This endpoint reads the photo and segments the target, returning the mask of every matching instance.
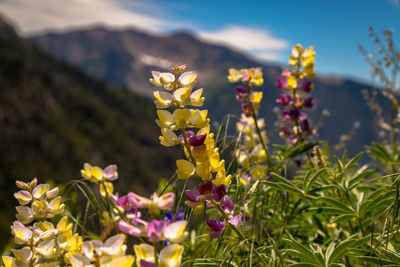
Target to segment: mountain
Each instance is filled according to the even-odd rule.
[[[280,92],[275,85],[276,78],[280,75],[280,70],[277,66],[261,64],[236,51],[220,45],[211,44],[200,40],[188,32],[180,32],[168,35],[152,35],[132,29],[126,30],[112,30],[102,27],[78,30],[60,34],[52,33],[31,37],[29,40],[56,57],[78,66],[88,74],[116,85],[124,87],[144,96],[150,96],[154,90],[148,82],[152,70],[166,70],[172,65],[180,63],[186,63],[189,69],[199,71],[199,86],[205,88],[206,105],[209,109],[211,118],[220,121],[226,113],[240,114],[240,105],[235,101],[234,86],[228,83],[226,78],[229,67],[239,68],[244,67],[262,66],[264,70],[264,97],[261,115],[267,118],[267,127],[271,128],[276,118],[272,111],[275,104],[276,95]],[[365,102],[361,93],[363,89],[370,90],[369,86],[350,80],[337,77],[320,77],[316,74],[314,95],[316,99],[316,108],[310,113],[315,122],[319,119],[322,109],[330,110],[331,115],[319,131],[321,138],[333,144],[337,143],[341,135],[349,131],[356,120],[362,124],[347,149],[355,153],[361,150],[375,138],[372,125],[371,113]],[[318,71],[318,53],[316,69]]]
[[[113,163],[118,165],[121,178],[115,184],[122,194],[131,190],[146,194],[155,189],[160,178],[169,178],[173,173],[176,158],[179,157],[179,150],[163,147],[158,143],[159,129],[154,122],[156,115],[153,103],[126,90],[120,90],[89,77],[76,68],[55,59],[35,46],[17,36],[12,27],[0,20],[0,175],[0,185],[3,191],[0,195],[0,213],[4,216],[0,216],[0,248],[4,245],[10,235],[9,226],[14,219],[16,201],[12,196],[16,190],[15,179],[31,179],[37,176],[40,182],[51,179],[57,183],[66,184],[72,179],[80,178],[80,171],[85,161],[104,167]]]

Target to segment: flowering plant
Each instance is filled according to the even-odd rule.
[[[371,168],[369,164],[358,164],[361,154],[349,159],[346,152],[342,158],[332,158],[327,148],[321,148],[318,142],[310,142],[316,135],[316,130],[306,110],[312,108],[314,101],[310,94],[313,89],[315,50],[295,44],[289,59],[289,68],[284,68],[281,76],[277,78],[277,87],[282,90],[275,102],[283,109],[279,111],[279,135],[287,141],[281,145],[271,145],[269,139],[269,122],[261,118],[263,91],[255,91],[264,84],[262,68],[229,69],[228,81],[236,84],[236,98],[242,108],[242,113],[236,125],[238,136],[233,143],[235,147],[230,150],[232,159],[227,168],[206,109],[201,109],[205,101],[202,88],[194,90],[198,75],[184,65],[172,67],[171,72],[153,71],[150,81],[157,88],[154,94],[157,113],[156,123],[161,132],[160,143],[166,147],[179,146],[183,151],[183,158],[177,159],[173,176],[164,188],[159,188],[148,198],[133,192],[119,194],[114,183],[120,178],[116,164],[103,168],[85,163],[81,172],[82,180],[70,182],[81,193],[77,200],[87,199],[86,209],[76,212],[70,209],[66,192],[48,184],[39,184],[36,178],[29,182],[17,181],[18,191],[13,195],[18,202],[16,218],[11,227],[14,247],[1,258],[5,267],[87,266],[107,267],[250,266],[319,266],[323,267],[354,266],[398,266],[400,259],[399,216],[399,177],[397,173],[398,145],[393,138],[391,150],[379,145],[368,150],[381,164],[390,163],[391,168]],[[307,155],[308,164],[292,164]],[[391,95],[398,97],[391,89]]]

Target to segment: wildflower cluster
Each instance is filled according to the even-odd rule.
[[[242,215],[241,211],[238,215],[234,216],[234,204],[232,200],[226,194],[226,189],[225,185],[215,186],[210,181],[203,184],[198,185],[196,190],[186,190],[185,194],[188,199],[185,204],[193,208],[199,205],[203,202],[207,202],[207,206],[212,207],[216,207],[220,213],[228,223],[236,227],[240,227],[242,222]],[[209,234],[212,238],[217,238],[221,236],[224,229],[225,229],[225,225],[224,221],[216,220],[207,220],[207,224],[211,231]]]
[[[306,95],[313,90],[313,83],[309,80],[315,77],[314,68],[315,53],[313,47],[303,48],[299,43],[292,48],[292,54],[289,58],[289,64],[292,69],[284,68],[283,67],[282,76],[277,79],[277,88],[284,90],[284,94],[279,94],[276,103],[284,108],[282,111],[282,118],[280,130],[280,136],[285,139],[288,137],[292,145],[302,144],[307,137],[315,133],[314,131],[310,126],[307,114],[301,111],[313,107],[313,98]]]
[[[15,247],[2,256],[4,267],[51,267],[55,266],[78,267],[132,267],[229,266],[353,266],[370,265],[399,266],[400,250],[398,204],[399,179],[396,170],[399,165],[396,137],[389,148],[377,143],[367,151],[387,168],[369,169],[369,164],[359,165],[360,154],[349,160],[345,152],[342,159],[331,160],[327,149],[314,144],[303,144],[318,126],[311,128],[304,110],[312,107],[313,99],[307,95],[314,89],[310,79],[314,77],[314,50],[295,45],[289,60],[290,69],[284,69],[277,85],[285,92],[278,96],[277,103],[285,108],[281,114],[280,134],[291,141],[292,145],[273,145],[273,162],[268,152],[265,122],[258,115],[263,94],[252,89],[264,85],[261,68],[229,69],[228,81],[242,83],[236,89],[236,98],[242,105],[242,115],[236,126],[239,136],[235,153],[237,164],[237,183],[231,183],[231,175],[226,174],[225,163],[216,147],[206,110],[186,107],[202,107],[204,100],[203,89],[193,90],[197,77],[196,72],[186,71],[185,65],[172,68],[172,73],[153,71],[152,84],[165,89],[154,92],[158,118],[156,122],[161,129],[160,141],[163,146],[181,145],[186,157],[177,161],[176,177],[185,180],[183,188],[175,185],[179,180],[171,179],[164,188],[160,188],[148,198],[132,192],[122,195],[114,191],[114,183],[119,177],[116,164],[103,168],[85,163],[81,172],[83,179],[70,182],[88,201],[85,209],[74,214],[62,201],[58,188],[52,188],[47,184],[38,184],[36,178],[28,183],[17,181],[18,191],[14,195],[18,202],[16,218],[11,227]],[[306,153],[313,168],[290,169],[291,162]],[[200,177],[202,181],[187,191],[189,177]],[[185,214],[181,205],[183,199],[186,206]],[[197,216],[199,210],[203,210],[203,217]],[[98,236],[93,229],[100,230]]]
[[[186,179],[195,175],[206,181],[213,179],[213,173],[216,173],[213,181],[215,185],[225,184],[226,185],[230,184],[231,177],[226,175],[225,165],[225,161],[220,159],[218,148],[215,147],[214,135],[210,131],[209,119],[207,117],[208,110],[190,109],[183,107],[188,106],[199,107],[203,105],[204,99],[202,96],[203,89],[199,89],[193,92],[192,91],[196,83],[197,73],[190,71],[186,71],[186,65],[182,65],[171,69],[173,73],[152,71],[153,78],[149,81],[158,87],[162,87],[167,91],[155,91],[154,94],[158,118],[156,122],[161,129],[161,133],[160,140],[162,145],[169,146],[182,145],[187,159],[181,159],[176,161],[177,167],[176,174],[179,179]],[[175,107],[171,112],[165,109]]]
[[[242,110],[241,119],[236,125],[237,131],[243,140],[239,145],[235,152],[236,159],[240,167],[241,172],[239,176],[239,181],[243,184],[249,184],[251,177],[258,178],[266,175],[268,166],[265,163],[268,158],[270,164],[272,163],[269,157],[266,145],[267,141],[266,131],[264,130],[265,124],[264,119],[258,119],[258,112],[263,95],[263,91],[255,91],[252,89],[254,86],[259,87],[263,85],[263,74],[261,68],[254,68],[237,70],[232,68],[229,70],[228,81],[234,83],[239,82],[243,83],[236,87],[236,98],[239,103],[241,103]]]
[[[61,196],[58,196],[59,189],[56,187],[51,190],[49,184],[41,184],[37,185],[37,178],[28,183],[20,181],[15,182],[20,190],[14,194],[20,205],[16,207],[17,212],[16,216],[17,220],[13,222],[11,229],[15,243],[23,247],[19,249],[11,249],[15,257],[7,256],[2,256],[3,261],[6,266],[51,266],[61,260],[70,263],[69,256],[81,252],[82,237],[72,231],[73,223],[68,224],[67,216],[60,218],[55,226],[51,221],[48,221],[64,211],[64,205],[61,201]]]
[[[187,221],[177,217],[175,221],[168,217],[160,220],[155,218],[162,211],[171,211],[174,205],[176,195],[172,192],[159,196],[155,192],[150,199],[140,196],[132,192],[120,197],[118,193],[113,194],[113,187],[111,182],[118,178],[117,166],[111,165],[104,169],[86,163],[81,173],[84,178],[95,183],[100,183],[100,193],[110,205],[109,209],[111,212],[104,211],[103,216],[107,213],[105,225],[111,227],[116,223],[119,231],[130,236],[138,237],[142,241],[144,236],[152,245],[145,243],[134,246],[137,266],[166,266],[171,267],[180,265],[182,254],[184,250],[183,246],[176,244],[183,241],[187,236],[186,228],[187,226]],[[121,264],[124,262],[130,267],[134,261],[134,257],[130,255],[125,255],[126,248],[125,241],[125,236],[120,234],[109,238],[104,244],[91,240],[89,244],[84,243],[85,248],[84,254],[74,257],[75,261],[80,261],[85,264],[97,259],[93,257],[93,250],[98,251],[97,256],[101,258],[103,254],[106,259],[111,258]],[[147,209],[151,217],[151,221],[146,221],[139,209]],[[110,247],[115,248],[109,251],[115,254],[106,253],[110,250],[101,248]],[[165,245],[159,252],[159,244]]]

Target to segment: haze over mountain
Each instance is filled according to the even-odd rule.
[[[28,42],[18,37],[11,26],[0,20],[0,170],[0,185],[3,191],[0,197],[0,235],[0,248],[5,244],[10,233],[9,227],[15,216],[13,193],[17,191],[15,184],[16,179],[28,180],[37,177],[42,184],[49,179],[64,185],[73,179],[80,179],[80,171],[85,161],[103,167],[114,163],[118,165],[121,178],[115,183],[122,194],[132,189],[136,192],[146,193],[157,188],[159,178],[169,178],[174,172],[175,159],[179,156],[179,150],[163,147],[158,143],[159,129],[154,122],[156,115],[154,105],[147,99],[143,99],[126,90],[116,89],[87,76],[77,69],[54,59]]]
[[[78,66],[88,74],[118,86],[122,86],[143,96],[151,96],[154,89],[148,82],[152,70],[168,70],[171,65],[185,63],[192,70],[196,70],[199,74],[199,86],[205,88],[206,104],[209,109],[212,120],[221,120],[226,113],[240,114],[240,106],[235,100],[234,86],[228,83],[226,78],[229,67],[241,68],[245,67],[262,66],[264,70],[264,97],[260,115],[266,117],[268,127],[271,128],[276,116],[271,112],[275,104],[275,99],[279,91],[275,86],[275,82],[280,73],[280,67],[259,63],[239,52],[220,45],[213,44],[200,40],[188,32],[180,32],[169,35],[152,35],[132,29],[126,30],[112,30],[102,27],[78,30],[60,34],[52,33],[31,37],[31,41],[58,58]],[[355,121],[361,122],[361,127],[348,148],[352,151],[360,151],[364,145],[368,144],[375,138],[372,129],[371,113],[364,100],[361,91],[369,86],[351,80],[338,77],[318,77],[318,47],[316,47],[317,55],[315,87],[313,94],[316,100],[316,106],[312,112],[311,117],[317,121],[323,109],[330,109],[331,115],[319,132],[323,139],[329,140],[331,144],[337,143],[341,134],[348,132]]]

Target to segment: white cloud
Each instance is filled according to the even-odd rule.
[[[126,0],[5,0],[0,2],[0,11],[15,22],[21,34],[26,35],[46,31],[60,31],[75,27],[79,27],[96,24],[103,24],[115,27],[120,27],[135,26],[149,31],[158,32],[164,27],[172,24],[159,18],[142,14],[139,10],[142,4],[134,4]]]
[[[260,60],[280,60],[280,52],[288,48],[288,41],[273,36],[269,31],[262,29],[257,29],[239,26],[230,26],[219,31],[211,32],[199,32],[198,36],[204,40],[211,42],[227,45],[235,49],[246,52]]]

